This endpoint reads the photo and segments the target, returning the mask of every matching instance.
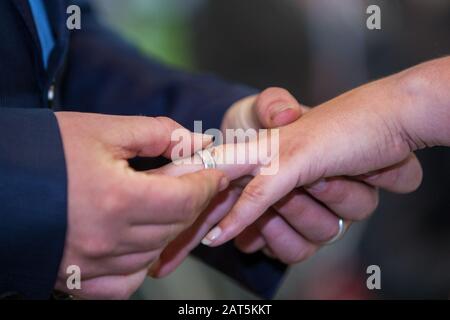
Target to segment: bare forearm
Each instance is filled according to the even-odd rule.
[[[396,106],[396,113],[409,140],[414,149],[435,146],[450,146],[450,57],[447,57],[427,62],[393,76],[393,81],[398,81],[400,92],[404,99],[405,104]]]

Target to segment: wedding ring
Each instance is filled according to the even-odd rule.
[[[205,169],[215,169],[217,166],[214,158],[211,153],[208,149],[203,149],[205,150],[201,150],[196,153],[201,159],[203,163]]]
[[[340,218],[339,217],[338,223],[339,229],[337,234],[330,240],[324,243],[324,245],[330,245],[336,242],[342,238],[346,230],[346,227],[344,219]]]

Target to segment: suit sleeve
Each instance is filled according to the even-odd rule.
[[[72,32],[63,98],[64,106],[76,106],[77,111],[127,115],[168,116],[174,119],[186,127],[192,129],[194,120],[202,120],[203,130],[211,128],[219,128],[225,112],[235,101],[258,92],[254,89],[226,82],[213,76],[192,74],[173,69],[154,61],[138,52],[135,48],[116,35],[100,25],[86,5],[83,9],[83,30]],[[217,249],[200,248],[194,252],[196,256],[233,278],[258,295],[268,298],[273,295],[285,271],[285,266],[261,255],[250,256],[241,253],[232,245],[226,245]]]
[[[236,101],[251,94],[256,94],[257,90],[241,85],[226,82],[215,76],[204,74],[195,74],[173,69],[143,54],[133,46],[113,32],[105,28],[89,15],[83,13],[83,29],[72,32],[62,95],[65,108],[80,111],[125,115],[170,116],[188,128],[192,128],[194,120],[203,120],[203,129],[219,127],[225,111]]]
[[[0,109],[0,259],[1,263],[0,282],[0,296],[11,296],[29,299],[48,299],[53,289],[64,248],[66,225],[66,175],[64,154],[56,118],[50,110],[42,109],[5,109]]]

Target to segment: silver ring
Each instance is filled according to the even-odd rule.
[[[330,240],[324,243],[324,245],[330,245],[336,242],[342,238],[346,230],[345,222],[344,219],[340,218],[339,217],[338,223],[339,229],[337,234]]]
[[[201,150],[196,153],[201,159],[203,163],[205,169],[214,169],[217,167],[216,162],[210,151],[207,149],[203,149],[205,150]]]

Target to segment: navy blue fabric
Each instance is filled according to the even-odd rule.
[[[149,59],[97,22],[86,1],[70,1],[82,7],[82,29],[69,33],[65,27],[65,1],[51,0],[44,1],[55,39],[55,46],[49,60],[48,69],[44,68],[39,45],[39,38],[26,0],[1,0],[0,6],[0,124],[0,222],[0,294],[12,291],[29,298],[47,298],[55,281],[64,245],[67,209],[67,196],[64,154],[60,135],[53,111],[75,111],[127,115],[168,116],[192,129],[194,120],[203,120],[204,129],[212,127],[218,128],[225,111],[234,101],[257,91],[246,87],[230,84],[209,75],[194,75],[174,70]],[[248,256],[240,253],[230,244],[218,249],[201,248],[196,253],[198,257],[232,277],[253,292],[267,298],[274,292],[284,272],[284,266],[262,256]],[[47,99],[46,91],[53,82],[56,88],[56,100],[51,104]]]
[[[23,298],[43,299],[48,298],[52,291],[56,278],[63,251],[65,239],[67,210],[66,169],[63,148],[58,126],[53,112],[46,108],[45,91],[50,73],[44,72],[38,38],[27,0],[0,0],[0,186],[0,296],[6,293],[12,293]]]
[[[66,207],[67,203],[66,176],[63,150],[54,113],[47,109],[23,109],[10,108],[0,110],[0,294],[4,292],[18,292],[25,298],[46,298],[53,288],[63,250],[66,228]]]

